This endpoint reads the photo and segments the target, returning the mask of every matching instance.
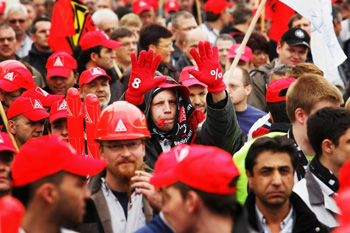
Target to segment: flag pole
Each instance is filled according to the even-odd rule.
[[[19,149],[18,146],[14,137],[9,131],[8,126],[8,122],[3,106],[1,102],[0,103],[0,113],[3,120],[4,126],[6,129],[8,134],[12,141],[14,146],[18,153]]]
[[[197,15],[198,17],[198,24],[201,25],[202,24],[202,20],[200,8],[200,1],[198,0],[196,0]]]
[[[224,81],[227,85],[227,83],[238,63],[241,56],[250,36],[253,31],[257,21],[264,7],[267,0],[262,0],[260,3],[255,15],[254,16],[251,23],[248,28],[248,29],[240,46],[238,49],[237,54],[234,59],[233,63],[232,63],[230,68],[224,75]]]

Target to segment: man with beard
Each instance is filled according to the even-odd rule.
[[[109,82],[112,79],[106,74],[105,70],[102,69],[98,67],[92,67],[82,73],[79,79],[79,90],[81,97],[84,101],[87,94],[94,94],[98,97],[101,109],[104,109],[108,104],[110,100],[111,96]]]
[[[297,194],[292,192],[294,181],[294,174],[298,161],[298,153],[292,141],[283,136],[277,136],[273,138],[267,137],[262,137],[256,140],[250,148],[245,160],[245,164],[249,187],[253,191],[249,194],[245,204],[248,212],[250,226],[259,232],[328,232],[328,229],[319,222],[316,217]]]
[[[92,195],[91,199],[87,202],[86,214],[84,217],[84,222],[78,229],[79,232],[90,233],[102,232],[109,233],[134,232],[145,225],[152,219],[153,215],[151,208],[145,197],[151,198],[155,198],[154,188],[149,183],[143,181],[149,181],[150,177],[145,171],[140,171],[144,166],[143,161],[145,154],[145,142],[150,136],[145,115],[135,106],[124,101],[118,101],[106,107],[102,113],[97,126],[96,139],[100,144],[100,156],[106,159],[108,164],[106,170],[92,178],[89,185]],[[136,171],[137,177],[131,180]]]
[[[11,194],[11,185],[9,177],[11,166],[12,161],[16,152],[16,151],[10,138],[6,133],[0,132],[0,197]]]
[[[46,119],[49,115],[44,109],[40,101],[41,100],[36,99],[23,97],[19,97],[12,103],[7,113],[8,123],[8,128],[9,132],[13,134],[19,148],[31,138],[34,137],[39,137],[43,135],[44,129],[45,117]]]
[[[31,139],[23,146],[15,158],[12,166],[13,196],[20,200],[26,209],[19,232],[24,232],[31,233],[35,232],[56,233],[60,232],[64,233],[72,232],[61,227],[74,226],[82,222],[84,212],[85,200],[91,197],[86,187],[86,177],[94,175],[101,171],[106,165],[106,161],[89,158],[80,155],[67,143],[57,136],[45,136],[38,139]]]

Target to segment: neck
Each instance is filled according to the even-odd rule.
[[[175,40],[175,45],[183,52],[185,52],[183,46],[180,42],[181,41]]]
[[[297,143],[302,150],[306,156],[313,156],[315,153],[308,139],[307,134],[303,132],[302,127],[304,126],[299,125],[296,123],[292,123],[292,126],[294,138]]]
[[[234,25],[234,29],[235,28],[242,32],[246,33],[248,29],[249,25],[248,23],[248,25],[244,24],[237,24],[239,25]]]
[[[216,214],[212,214],[212,213],[206,210],[205,211],[201,211],[201,213],[199,213],[198,221],[196,222],[200,223],[196,226],[195,227],[195,231],[193,232],[209,233],[213,233],[217,232],[224,233],[229,233],[233,232],[234,222],[233,217],[231,216],[220,216]]]
[[[272,233],[273,232],[280,232],[280,223],[286,218],[289,213],[290,209],[290,203],[289,198],[283,205],[279,206],[270,207],[272,206],[266,206],[260,202],[258,198],[256,198],[256,203],[259,210],[262,214],[266,220],[268,226]]]
[[[214,22],[207,22],[210,26],[219,31],[223,28],[224,25],[223,24],[221,20],[218,20]]]
[[[132,64],[129,62],[124,62],[117,59],[119,58],[116,58],[117,62],[123,69],[124,71]]]
[[[322,165],[329,170],[334,174],[334,176],[338,178],[339,172],[340,167],[339,167],[332,163],[331,162],[328,158],[335,155],[324,154],[324,153],[320,156],[319,160]]]
[[[26,36],[26,33],[25,33],[18,35],[19,34],[16,35],[17,45],[18,43],[21,44],[23,42]]]
[[[15,59],[15,54],[12,55],[14,56],[8,57],[4,57],[0,56],[0,62],[7,60],[15,60],[16,58]]]
[[[108,185],[108,187],[114,191],[121,192],[127,192],[131,191],[128,189],[130,188],[128,184],[124,181],[121,179],[117,177],[113,174],[107,170],[106,176],[105,178],[106,182]]]
[[[97,66],[91,59],[90,61],[88,61],[85,65],[86,69],[88,69],[92,67]]]
[[[44,53],[48,53],[52,52],[51,48],[49,47],[45,47],[39,46],[36,44],[34,44],[35,48],[40,52]]]
[[[52,218],[50,213],[46,212],[46,214],[42,212],[46,208],[42,208],[39,210],[35,211],[27,210],[22,220],[22,227],[26,233],[40,233],[44,232],[49,233],[59,233],[60,231],[60,227],[55,218]]]
[[[234,104],[235,111],[238,112],[242,112],[246,110],[248,106],[246,101],[243,101],[237,104]]]

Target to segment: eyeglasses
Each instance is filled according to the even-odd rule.
[[[135,141],[127,143],[113,142],[115,143],[109,144],[102,144],[103,147],[106,147],[111,150],[115,152],[122,151],[125,145],[128,149],[128,150],[133,151],[137,149],[144,141],[143,140],[139,140],[141,141],[135,142]]]
[[[10,37],[6,38],[0,38],[0,43],[4,43],[7,39],[8,42],[11,42],[15,40],[15,38],[13,37]]]
[[[13,19],[15,20],[9,20],[10,25],[11,24],[16,24],[14,23],[19,22],[21,24],[22,24],[26,21],[23,19],[17,19],[19,20]]]
[[[229,89],[234,90],[232,91],[236,90],[241,87],[245,87],[248,85],[234,85],[230,84],[228,85]]]
[[[162,47],[168,49],[172,49],[173,48],[173,44],[172,43],[168,45],[157,45],[157,47]]]

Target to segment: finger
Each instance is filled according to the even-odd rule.
[[[147,176],[151,178],[152,177],[154,176],[151,174],[151,173],[139,170],[138,170],[134,172],[136,173],[134,174],[141,176]]]
[[[197,65],[201,63],[201,60],[197,51],[195,48],[191,48],[189,53],[190,53],[192,57],[195,61],[197,64]]]
[[[154,53],[153,49],[150,49],[147,54],[147,55],[145,63],[145,67],[150,68],[151,68],[152,60],[153,62]]]
[[[133,67],[137,67],[137,58],[135,53],[131,53],[130,55],[132,68]]]
[[[159,54],[157,54],[153,61],[152,65],[151,66],[151,71],[154,72],[155,72],[159,65],[162,59],[162,56]]]
[[[218,48],[217,46],[213,46],[213,59],[217,60],[218,61],[219,61]]]
[[[138,64],[139,67],[144,67],[145,63],[146,51],[144,50],[142,50],[139,55]]]
[[[203,42],[201,40],[198,44],[198,49],[200,56],[201,60],[204,61],[207,57]]]
[[[213,54],[211,48],[210,42],[209,41],[205,41],[204,43],[204,47],[206,54],[209,59],[212,59],[213,58]]]
[[[155,85],[153,86],[157,86],[162,83],[166,81],[167,78],[165,77],[159,77],[155,78],[153,82]]]
[[[131,178],[131,181],[136,182],[145,182],[149,183],[150,179],[150,177],[144,176],[135,176]]]
[[[200,81],[198,78],[199,76],[200,78],[200,72],[194,69],[190,70],[188,70],[188,73],[194,76],[194,77]]]

